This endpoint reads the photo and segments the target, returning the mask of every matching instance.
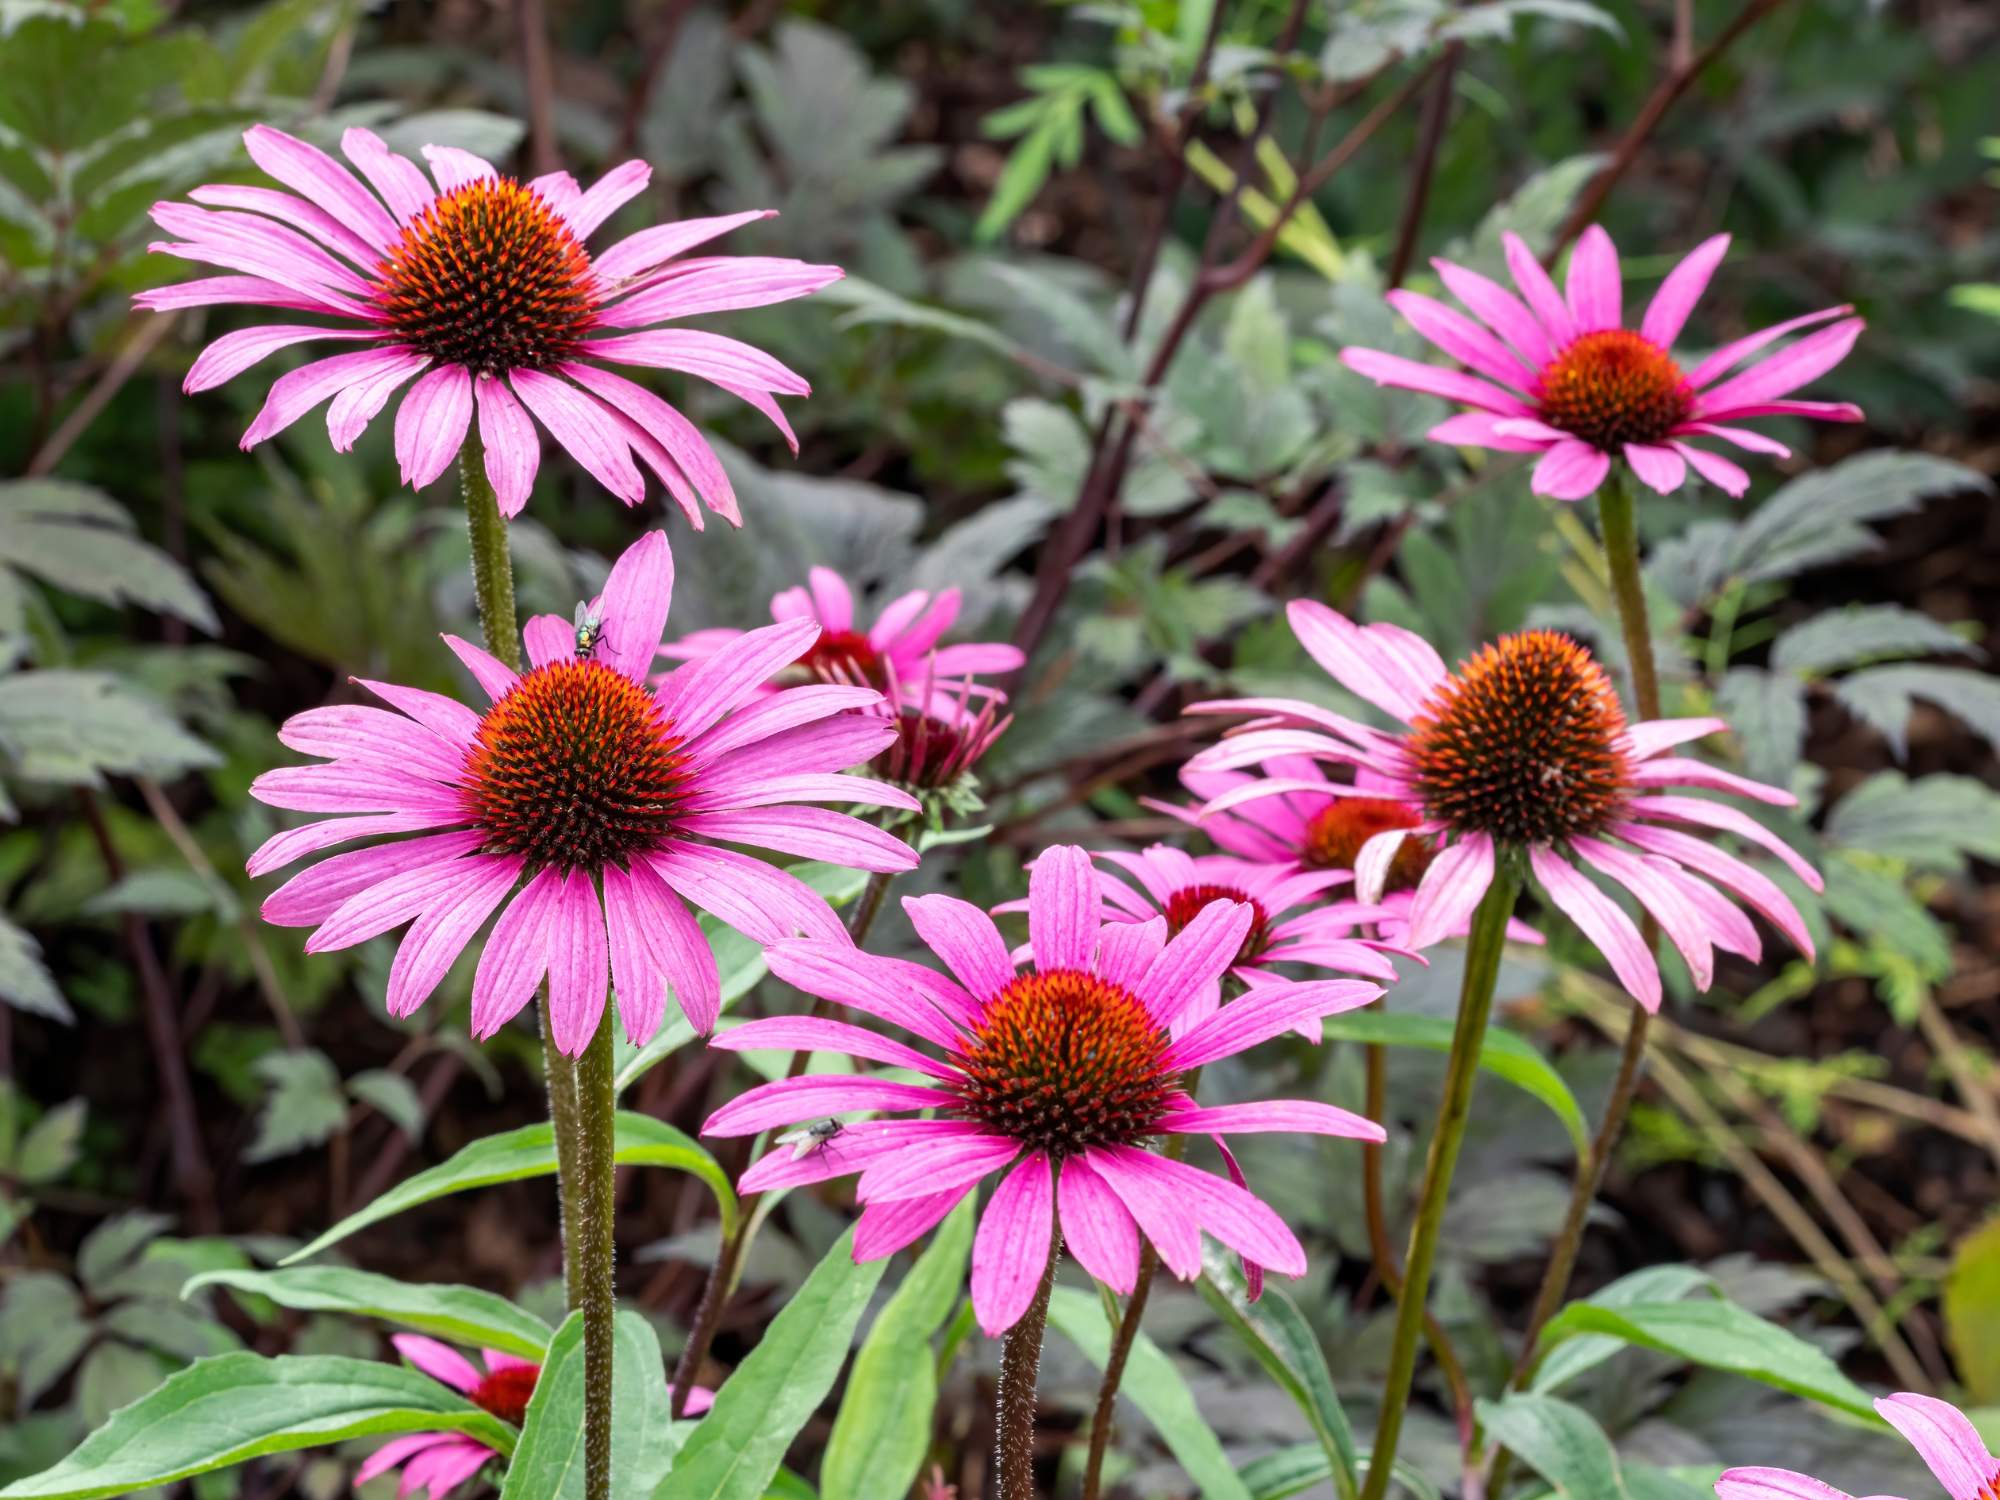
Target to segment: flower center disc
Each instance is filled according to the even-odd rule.
[[[573,356],[581,336],[595,323],[596,303],[588,255],[568,226],[538,193],[506,177],[476,180],[438,198],[406,227],[380,268],[379,306],[401,339],[441,363],[457,363],[478,374],[494,375],[513,369],[541,370]]]
[[[865,634],[849,630],[837,631],[822,629],[818,638],[798,660],[797,664],[817,679],[829,682],[864,685],[881,685],[884,680],[884,666],[881,656]]]
[[[1362,797],[1337,797],[1311,818],[1305,833],[1301,858],[1308,867],[1320,870],[1354,870],[1361,848],[1375,835],[1414,827],[1421,821],[1414,811],[1402,803],[1387,799]],[[1431,853],[1427,839],[1407,838],[1398,846],[1383,890],[1394,891],[1414,889],[1431,860]]]
[[[471,1402],[495,1416],[517,1427],[521,1427],[541,1369],[536,1365],[507,1366],[487,1374],[467,1396]]]
[[[1202,910],[1217,900],[1247,904],[1253,912],[1252,925],[1231,964],[1248,962],[1261,953],[1269,938],[1269,920],[1264,908],[1239,888],[1215,884],[1201,884],[1176,890],[1169,897],[1163,908],[1167,921],[1169,938],[1176,936],[1187,927]]]
[[[1504,637],[1467,660],[1441,685],[1415,721],[1409,745],[1426,811],[1460,833],[1485,833],[1512,845],[1540,844],[1601,830],[1629,794],[1629,763],[1616,742],[1626,723],[1608,676],[1583,648],[1558,632],[1532,631]]]
[[[1178,1076],[1160,1065],[1169,1040],[1130,991],[1076,970],[1018,976],[993,1000],[960,1061],[965,1079],[957,1085],[965,1116],[1060,1159],[1096,1145],[1134,1143],[1151,1133],[1168,1100],[1178,1092]]]
[[[685,778],[680,744],[646,687],[595,660],[563,660],[529,671],[486,713],[466,762],[464,787],[472,818],[488,834],[487,853],[525,856],[531,870],[552,865],[565,870],[597,870],[657,845],[670,832]]]
[[[1606,452],[1618,453],[1626,443],[1655,444],[1686,418],[1692,397],[1681,370],[1666,351],[1634,331],[1616,329],[1584,334],[1567,346],[1541,374],[1539,394],[1542,420]]]

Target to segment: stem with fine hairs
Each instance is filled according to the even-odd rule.
[[[1047,1262],[1035,1298],[1026,1312],[1004,1335],[996,1414],[996,1475],[995,1500],[1037,1500],[1033,1469],[1037,1379],[1049,1305],[1060,1254],[1060,1229],[1053,1230]]]

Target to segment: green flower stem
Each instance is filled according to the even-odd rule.
[[[1060,1228],[1053,1228],[1046,1267],[1031,1306],[1004,1335],[996,1412],[996,1500],[1037,1500],[1033,1468],[1037,1380],[1049,1305],[1060,1255]]]
[[[1387,1492],[1412,1384],[1433,1267],[1451,1183],[1467,1127],[1479,1055],[1490,1017],[1506,931],[1522,882],[1518,851],[1500,850],[1493,881],[1474,915],[1443,1099],[1429,1149],[1421,1197],[1408,1248],[1386,1382],[1362,1500],[1382,1500]]]
[[[610,1500],[611,1359],[615,1302],[612,1253],[612,1025],[607,1014],[581,1065],[555,1048],[548,990],[544,985],[538,1004],[552,1131],[557,1149],[566,1304],[585,1313],[586,1397],[586,1500]],[[475,427],[459,453],[461,488],[466,511],[474,584],[485,647],[495,657],[518,671],[522,663],[507,527],[485,471],[483,446]]]
[[[1533,1309],[1511,1384],[1520,1389],[1530,1373],[1541,1328],[1554,1316],[1566,1296],[1593,1203],[1629,1114],[1646,1054],[1651,1015],[1635,1005],[1612,1089],[1588,1155],[1579,1161],[1568,1205]],[[1636,711],[1641,720],[1658,719],[1662,712],[1649,618],[1641,573],[1634,498],[1629,478],[1616,467],[1598,495],[1600,521],[1612,588],[1631,671]],[[1657,925],[1648,913],[1642,919],[1641,932],[1649,951],[1657,946]]]

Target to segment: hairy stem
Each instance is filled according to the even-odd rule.
[[[1381,1500],[1386,1495],[1414,1376],[1418,1345],[1423,1331],[1429,1286],[1450,1187],[1468,1123],[1478,1060],[1491,1011],[1508,921],[1512,914],[1522,881],[1515,851],[1502,850],[1491,884],[1474,915],[1443,1097],[1429,1150],[1422,1192],[1407,1251],[1382,1405],[1361,1500]]]
[[[1052,1231],[1047,1263],[1032,1304],[1004,1336],[996,1413],[996,1500],[1036,1500],[1033,1466],[1037,1379],[1048,1310],[1060,1253],[1060,1229]]]
[[[555,1047],[547,986],[538,1001],[552,1131],[557,1151],[566,1303],[586,1313],[587,1434],[601,1436],[602,1465],[593,1463],[601,1448],[595,1441],[587,1449],[587,1500],[609,1500],[610,1364],[613,1313],[611,1187],[611,1023],[601,1024],[584,1062],[601,1066],[601,1111],[587,1122],[583,1115],[579,1065]],[[522,660],[506,524],[485,471],[483,446],[474,428],[460,452],[461,491],[466,510],[475,592],[486,649],[516,671]],[[601,1173],[590,1170],[601,1152]]]

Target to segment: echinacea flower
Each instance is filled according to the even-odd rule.
[[[1358,896],[1368,901],[1380,890],[1406,840],[1429,837],[1435,850],[1414,891],[1406,942],[1419,949],[1464,926],[1494,879],[1497,858],[1522,852],[1545,894],[1605,956],[1622,985],[1650,1011],[1661,1003],[1661,981],[1655,958],[1628,914],[1581,872],[1584,867],[1626,889],[1654,916],[1685,959],[1698,989],[1709,987],[1716,948],[1755,959],[1762,950],[1756,930],[1724,890],[1765,916],[1810,957],[1813,945],[1798,912],[1773,881],[1743,861],[1685,829],[1732,833],[1773,853],[1812,889],[1822,888],[1817,872],[1762,824],[1721,802],[1678,794],[1684,787],[1719,791],[1777,806],[1797,805],[1791,794],[1668,751],[1729,727],[1719,718],[1627,722],[1609,678],[1584,649],[1560,633],[1537,629],[1503,637],[1449,671],[1427,642],[1393,625],[1357,626],[1321,603],[1295,600],[1287,609],[1293,631],[1315,661],[1347,689],[1407,726],[1401,734],[1384,732],[1295,699],[1250,699],[1195,704],[1190,712],[1252,712],[1262,718],[1189,761],[1195,771],[1231,771],[1279,757],[1299,757],[1351,767],[1368,782],[1352,794],[1399,803],[1410,823],[1368,837],[1354,860]],[[1339,796],[1347,789],[1331,782],[1270,775],[1244,781],[1212,799],[1203,811],[1211,817],[1302,791]]]
[[[451,465],[476,415],[488,473],[503,514],[516,515],[528,498],[541,456],[537,420],[597,480],[629,505],[645,497],[640,462],[654,472],[697,529],[703,524],[697,498],[736,525],[741,519],[729,480],[711,447],[674,406],[606,365],[664,368],[705,379],[762,411],[798,447],[774,396],[808,394],[807,382],[761,350],[716,333],[652,326],[700,314],[766,305],[811,294],[842,276],[840,268],[765,257],[688,257],[686,252],[772,212],[759,210],[645,228],[592,256],[583,243],[649,182],[651,167],[634,160],[613,168],[586,191],[565,171],[518,183],[466,150],[425,146],[430,176],[364,128],[345,131],[341,149],[368,185],[318,147],[261,124],[243,137],[252,161],[286,189],[212,184],[192,190],[193,203],[156,203],[151,216],[173,239],[148,248],[235,273],[142,292],[135,302],[154,311],[238,303],[337,319],[332,325],[268,324],[224,334],[200,354],[184,382],[189,393],[216,387],[282,348],[322,339],[359,346],[280,375],[241,443],[247,450],[329,400],[328,430],[335,449],[346,451],[399,388],[415,379],[395,414],[395,450],[404,482],[421,489]]]
[[[853,589],[835,570],[816,566],[809,570],[809,586],[785,589],[771,599],[771,615],[777,621],[811,620],[819,630],[791,668],[790,676],[831,683],[860,683],[886,691],[894,684],[906,702],[927,702],[931,684],[945,685],[982,674],[1011,672],[1023,664],[1022,652],[1006,643],[937,644],[956,622],[963,601],[959,589],[912,590],[886,603],[865,631],[858,626]],[[662,655],[675,660],[701,659],[739,636],[739,631],[718,628],[695,632],[662,648]],[[993,696],[1005,696],[976,683],[974,691]]]
[[[1875,1401],[1875,1410],[1913,1445],[1952,1500],[1993,1500],[2000,1495],[2000,1464],[1965,1414],[1945,1401],[1914,1393],[1898,1393]],[[1792,1471],[1770,1468],[1749,1467],[1726,1470],[1714,1487],[1720,1500],[1855,1500],[1849,1494],[1826,1483]],[[1868,1500],[1897,1500],[1888,1496],[1874,1496]]]
[[[816,803],[916,807],[910,795],[871,778],[838,774],[879,754],[895,731],[879,717],[850,711],[879,701],[869,688],[813,685],[759,697],[756,687],[810,638],[811,625],[796,621],[751,631],[712,657],[680,668],[655,688],[647,681],[673,591],[672,558],[664,533],[651,532],[620,556],[591,612],[602,624],[591,651],[578,650],[572,623],[550,614],[530,620],[524,632],[529,670],[519,674],[468,641],[444,638],[491,700],[482,712],[430,691],[364,680],[361,684],[398,712],[356,705],[307,710],[281,726],[282,742],[326,761],[264,773],[251,793],[270,806],[338,816],[275,834],[248,861],[253,877],[335,844],[388,833],[423,836],[336,855],[295,876],[263,903],[267,921],[315,928],[307,952],[341,949],[410,922],[389,970],[387,1009],[407,1016],[429,995],[490,915],[504,905],[473,975],[472,1031],[487,1037],[523,1008],[547,974],[556,1045],[577,1055],[597,1029],[609,971],[628,1036],[640,1044],[658,1028],[669,988],[693,1026],[707,1032],[719,1013],[719,971],[688,902],[762,943],[799,935],[844,942],[846,933],[826,901],[795,876],[727,845],[746,845],[881,873],[913,869],[918,859],[908,846],[864,820]]]
[[[1203,987],[1215,984],[1239,951],[1254,916],[1247,904],[1214,902],[1169,942],[1165,920],[1105,922],[1100,881],[1087,853],[1069,845],[1048,850],[1032,866],[1029,915],[1032,968],[1019,973],[992,918],[971,903],[938,894],[903,900],[916,931],[951,973],[812,940],[774,945],[767,954],[772,973],[804,991],[904,1029],[940,1051],[942,1058],[848,1022],[800,1016],[753,1021],[718,1035],[713,1046],[826,1050],[919,1073],[922,1085],[868,1076],[807,1075],[758,1086],[711,1115],[703,1133],[731,1137],[847,1112],[939,1110],[940,1118],[855,1122],[804,1155],[783,1145],[744,1174],[742,1191],[803,1184],[859,1171],[854,1255],[861,1262],[890,1255],[931,1229],[987,1175],[1004,1172],[974,1235],[970,1291],[980,1324],[991,1335],[1009,1329],[1029,1306],[1048,1260],[1055,1223],[1076,1261],[1107,1287],[1126,1294],[1135,1289],[1142,1234],[1179,1278],[1200,1273],[1203,1230],[1254,1263],[1293,1277],[1305,1271],[1304,1251],[1279,1216],[1242,1186],[1143,1147],[1164,1134],[1299,1131],[1382,1142],[1377,1124],[1324,1103],[1277,1101],[1198,1107],[1185,1091],[1188,1072],[1317,1019],[1373,1001],[1381,990],[1358,980],[1266,985],[1174,1039],[1168,1025]]]
[[[413,1366],[466,1397],[473,1404],[517,1428],[523,1424],[542,1366],[494,1349],[481,1350],[483,1370],[453,1348],[429,1337],[405,1334],[392,1337],[392,1344]],[[415,1432],[393,1439],[369,1457],[358,1470],[353,1483],[357,1489],[379,1475],[401,1467],[400,1497],[423,1495],[430,1500],[444,1500],[501,1454],[459,1431]],[[713,1405],[713,1393],[699,1387],[690,1389],[686,1410],[689,1415],[699,1415]]]
[[[1688,440],[1696,437],[1722,440],[1754,453],[1786,456],[1790,450],[1767,435],[1727,424],[1754,417],[1787,415],[1843,422],[1862,420],[1852,404],[1789,399],[1792,393],[1837,365],[1865,327],[1848,305],[1829,308],[1769,327],[1722,346],[1684,373],[1672,347],[1729,245],[1729,235],[1715,235],[1686,256],[1664,280],[1635,330],[1623,327],[1621,273],[1616,247],[1600,226],[1589,227],[1572,253],[1564,296],[1518,235],[1504,235],[1506,260],[1521,297],[1469,269],[1439,259],[1433,263],[1448,290],[1472,313],[1471,318],[1418,292],[1392,290],[1387,298],[1420,334],[1467,369],[1453,370],[1358,346],[1342,350],[1341,361],[1378,384],[1433,394],[1474,408],[1433,428],[1427,436],[1448,444],[1543,454],[1532,473],[1534,492],[1573,501],[1596,492],[1620,456],[1643,483],[1664,494],[1681,487],[1689,467],[1734,497],[1746,492],[1750,478],[1737,464]],[[1733,376],[1739,365],[1780,338],[1832,319],[1839,319]]]

